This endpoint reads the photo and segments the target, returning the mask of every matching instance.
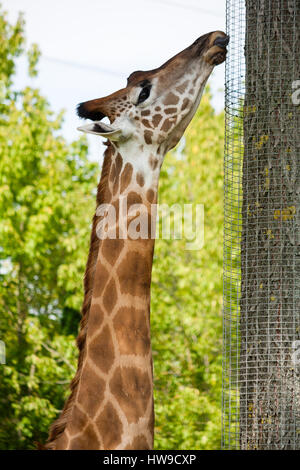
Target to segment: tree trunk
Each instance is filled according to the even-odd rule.
[[[300,148],[300,105],[295,102],[295,81],[300,79],[300,0],[246,0],[246,93],[244,107],[243,215],[242,252],[241,258],[242,270],[240,335],[241,340],[240,359],[240,445],[242,449],[300,449],[300,355],[296,353],[300,346],[299,308],[300,304],[299,200],[300,186],[299,158]]]

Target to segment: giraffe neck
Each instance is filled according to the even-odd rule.
[[[152,358],[150,336],[150,285],[154,245],[155,211],[151,210],[157,199],[158,182],[162,156],[153,148],[146,146],[148,154],[145,159],[145,150],[140,145],[134,149],[125,144],[119,148],[115,146],[112,150],[103,193],[102,204],[96,209],[97,216],[93,231],[98,234],[97,258],[93,260],[93,271],[91,275],[92,292],[87,323],[85,327],[85,338],[78,380],[66,426],[56,444],[56,449],[152,449],[154,431]],[[105,238],[104,232],[114,235],[118,238]],[[112,213],[116,218],[107,216],[112,207]],[[140,232],[143,238],[137,238]]]

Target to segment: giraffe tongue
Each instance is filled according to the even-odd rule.
[[[116,136],[120,134],[121,133],[120,129],[116,129],[111,126],[107,124],[105,124],[100,121],[96,121],[89,123],[86,125],[78,127],[77,130],[88,133],[105,136],[105,135],[110,136]]]
[[[98,122],[94,122],[94,131],[97,132],[97,131],[102,133],[109,132],[115,132],[116,129],[115,129],[109,125],[106,124],[99,121]]]

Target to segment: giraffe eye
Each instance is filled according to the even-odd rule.
[[[138,98],[137,105],[143,102],[149,97],[151,89],[151,85],[150,84],[148,85],[143,87],[140,93]]]

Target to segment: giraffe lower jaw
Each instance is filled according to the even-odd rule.
[[[206,62],[213,66],[218,65],[224,62],[226,58],[227,50],[225,47],[221,47],[217,45],[215,45],[208,50],[204,57]]]

